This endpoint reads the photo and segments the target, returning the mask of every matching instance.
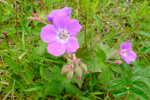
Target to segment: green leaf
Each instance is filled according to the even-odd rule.
[[[66,84],[65,86],[65,90],[68,95],[70,96],[77,95],[77,94],[81,95],[81,91],[73,85],[71,84]]]
[[[2,22],[6,21],[11,18],[12,15],[6,15],[2,17]]]
[[[126,85],[127,85],[126,81],[125,81],[121,79],[116,79],[112,81],[111,81],[107,87],[106,89],[111,90],[119,89],[120,88]]]
[[[97,49],[95,53],[96,53],[96,57],[99,61],[104,62],[105,62],[106,59],[106,55],[104,51],[98,46],[97,45]]]
[[[85,45],[85,47],[79,48],[76,52],[76,57],[80,58],[81,59],[86,59],[90,58],[94,56],[94,52],[95,52],[94,48],[87,50],[88,49]]]
[[[39,52],[38,52],[40,56],[43,55],[43,54],[47,47],[47,43],[46,43],[41,40],[39,42],[39,49],[38,47]]]
[[[97,66],[101,68],[101,69],[105,69],[107,66],[105,61],[106,59],[106,55],[104,51],[97,45],[96,49],[97,47],[97,50],[95,52],[95,59]]]
[[[128,94],[127,98],[125,99],[128,100],[137,100],[132,94]]]
[[[3,85],[0,85],[0,93],[2,90]]]
[[[39,69],[40,74],[43,81],[43,61],[42,64]]]
[[[55,94],[60,94],[63,90],[65,85],[64,85],[62,80],[56,79],[54,79],[50,81],[49,84],[47,84],[43,95],[46,96],[44,95]]]
[[[50,81],[48,85],[46,85],[46,90],[45,88],[44,96],[51,94],[51,95],[54,94],[60,94],[63,90],[64,89],[66,90],[67,94],[71,96],[73,95],[80,94],[81,92],[79,89],[74,86],[70,84],[66,76],[67,75],[61,75],[61,69],[60,69],[57,67],[49,67],[49,71],[48,69],[44,69],[43,76],[46,77],[47,80]]]
[[[26,39],[26,42],[31,42],[39,39],[40,37],[40,35],[34,35]]]
[[[25,91],[31,92],[32,91],[36,91],[42,88],[43,87],[35,87],[33,88],[32,88],[24,90]]]
[[[150,67],[147,66],[144,70],[139,73],[140,76],[145,77],[150,77]]]
[[[94,86],[97,84],[97,77],[96,73],[93,73],[93,75],[90,80],[89,83],[89,85],[93,87]]]
[[[82,79],[77,79],[75,75],[74,76],[73,80],[78,84],[79,88],[81,88],[83,83],[84,77],[85,74],[83,74],[81,78]]]
[[[92,100],[88,98],[83,96],[81,96],[77,97],[81,100]]]
[[[14,72],[18,72],[19,70],[18,64],[11,59],[7,58],[4,59],[5,61]]]
[[[140,73],[142,70],[142,68],[138,67],[134,68],[136,67],[133,68],[131,73],[133,74],[131,75],[136,75]]]
[[[100,95],[105,93],[103,92],[93,92],[90,94],[95,95]]]
[[[122,75],[121,73],[122,78],[129,84],[131,83],[131,81],[128,75],[123,73]]]
[[[115,97],[121,97],[127,94],[128,93],[128,89],[127,91],[126,87],[122,87],[124,88],[121,88],[115,91],[113,94]]]
[[[106,65],[109,66],[114,72],[121,73],[122,72],[119,66],[112,64],[111,65],[110,63]]]
[[[139,31],[137,32],[136,33],[149,37],[150,37],[150,33],[149,33],[142,31]]]
[[[35,28],[31,30],[32,32],[32,34],[40,34],[41,32],[42,27],[44,27],[46,25],[42,23],[38,23]]]
[[[138,88],[133,87],[132,86],[129,90],[136,96],[141,99],[144,100],[149,100],[149,98],[147,94],[145,92]]]
[[[28,29],[27,26],[24,25],[24,22],[21,22],[21,24],[24,30],[28,35],[29,36],[31,36],[31,34]]]
[[[101,80],[105,87],[107,84],[107,83],[111,81],[114,77],[114,75],[111,69],[109,68],[105,69],[100,75],[99,78],[101,78]]]
[[[149,89],[146,83],[142,81],[135,81],[131,84],[135,87],[137,87],[144,91],[148,94],[149,94]]]
[[[80,60],[87,66],[88,71],[95,72],[101,72],[102,71],[100,66],[97,66],[96,63],[95,59],[91,58],[87,59]]]
[[[46,80],[48,80],[49,81],[51,79],[61,78],[61,79],[64,79],[64,76],[63,75],[61,75],[61,70],[58,67],[49,67],[49,69],[45,69],[43,70],[43,76],[46,78]],[[50,71],[49,70],[50,69]],[[50,71],[52,71],[50,72]],[[67,79],[67,78],[66,78]]]
[[[150,87],[150,78],[143,78],[143,79]]]
[[[140,76],[133,76],[135,77],[131,77],[131,82],[132,82],[142,79],[142,77]]]
[[[120,67],[122,71],[123,72],[127,74],[129,77],[131,72],[130,71],[130,66],[124,62],[124,63],[120,65]]]

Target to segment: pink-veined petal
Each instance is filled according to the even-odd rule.
[[[57,40],[56,38],[57,36],[56,30],[57,31],[55,27],[52,25],[48,25],[44,26],[41,30],[41,32],[40,36],[43,41],[49,43],[51,43]]]
[[[66,52],[68,53],[72,53],[76,51],[79,47],[78,41],[77,38],[73,37],[70,37],[68,41],[66,43]]]
[[[55,55],[55,56],[59,56],[63,54],[64,54],[64,53],[66,49],[66,45],[63,43],[56,41],[56,42],[48,44],[48,45],[47,49],[49,53]]]
[[[70,36],[75,36],[79,33],[81,29],[81,25],[79,23],[76,19],[72,19],[71,21],[70,19],[70,24],[67,30],[68,30],[69,33],[70,31]]]

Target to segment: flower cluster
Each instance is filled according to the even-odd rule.
[[[47,43],[49,43],[47,49],[49,53],[55,55],[55,56],[59,56],[63,54],[65,53],[63,52],[71,53],[75,52],[79,47],[78,41],[76,37],[73,36],[76,36],[80,32],[81,26],[77,20],[75,19],[71,19],[70,20],[69,15],[71,12],[71,8],[69,8],[65,7],[65,8],[52,11],[50,14],[51,15],[46,16],[49,22],[50,22],[54,25],[47,24],[49,25],[44,26],[41,31],[41,35],[40,36],[43,41]]]
[[[76,58],[75,55],[75,54],[72,55],[74,56],[72,62],[68,64],[70,65],[65,65],[62,69],[61,75],[62,74],[63,74],[67,73],[67,77],[70,83],[70,81],[74,76],[76,76],[76,78],[81,80],[82,74],[83,72],[88,73],[86,65],[81,62],[80,59]]]

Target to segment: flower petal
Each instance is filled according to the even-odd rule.
[[[63,29],[67,29],[70,23],[70,19],[67,15],[67,14],[64,13],[61,13],[57,14],[55,17],[54,15],[53,22],[54,25],[58,30]]]
[[[55,55],[55,56],[59,56],[63,54],[64,54],[64,53],[66,49],[66,48],[65,44],[57,41],[57,42],[52,43],[48,45],[47,49],[49,53]]]
[[[51,23],[53,23],[53,18],[56,14],[60,13],[60,11],[62,10],[59,9],[51,11],[51,13],[47,16],[46,16],[48,21]]]
[[[121,49],[130,50],[131,48],[131,43],[126,42],[121,44]]]
[[[137,57],[136,53],[132,51],[129,51],[128,55],[127,55],[129,60],[131,61],[135,61],[136,57]]]
[[[53,23],[53,17],[58,14],[61,13],[66,13],[67,16],[69,16],[71,12],[71,8],[69,7],[70,8],[66,7],[62,9],[59,9],[51,11],[51,13],[47,16],[46,16],[48,21],[51,23]]]
[[[53,17],[57,14],[60,13],[61,9],[59,9],[51,11],[50,15],[48,16]]]
[[[56,30],[57,31],[55,27],[52,25],[48,25],[44,26],[41,30],[41,32],[40,36],[43,41],[49,43],[51,43],[57,40],[56,38],[57,36]]]
[[[53,23],[53,17],[47,16],[46,16],[48,21],[51,23]]]
[[[63,8],[60,12],[62,13],[66,13],[68,17],[70,15],[71,11],[71,7],[67,8],[69,7],[67,7]]]
[[[75,36],[80,32],[81,26],[77,20],[76,19],[72,19],[70,22],[70,24],[67,30],[70,32],[70,36]]]
[[[125,60],[127,64],[130,64],[132,62],[129,60]]]
[[[137,56],[135,52],[131,51],[129,51],[127,56],[126,57],[124,56],[120,57],[122,58],[127,62],[125,63],[130,64],[131,61],[135,61],[135,60]]]
[[[68,53],[72,53],[76,51],[79,47],[78,41],[77,38],[73,37],[70,37],[68,41],[66,43],[66,52]]]
[[[120,51],[121,58],[124,59],[125,57],[122,53],[122,51]]]

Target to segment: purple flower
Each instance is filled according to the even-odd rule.
[[[71,8],[69,7],[70,8],[66,7],[62,9],[53,10],[48,16],[46,16],[49,22],[52,23],[53,23],[53,17],[58,14],[62,13],[66,13],[67,15],[68,16],[69,16],[71,12]]]
[[[125,42],[126,43],[122,43],[121,46],[121,51],[120,52],[121,58],[125,60],[127,64],[130,64],[131,61],[135,61],[135,60],[137,56],[135,52],[131,51],[131,43]]]
[[[59,13],[61,14],[56,14],[58,15],[53,18],[53,24],[55,25],[47,25],[42,28],[41,32],[41,36],[40,36],[43,41],[49,43],[47,49],[49,53],[55,55],[55,56],[59,56],[63,54],[66,50],[67,53],[72,53],[76,51],[79,47],[78,41],[77,38],[73,37],[76,36],[78,34],[81,28],[81,26],[77,20],[75,19],[70,19],[69,16],[68,16],[64,13]]]

